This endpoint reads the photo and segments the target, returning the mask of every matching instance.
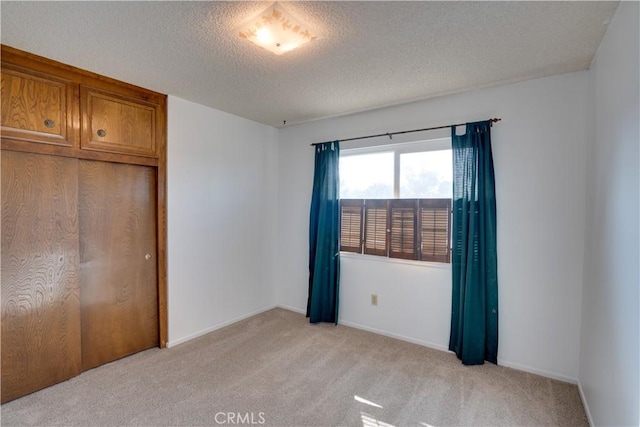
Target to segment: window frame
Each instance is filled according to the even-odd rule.
[[[388,152],[392,152],[394,156],[393,199],[343,199],[349,204],[361,202],[360,220],[361,230],[359,251],[344,250],[341,239],[340,251],[352,255],[374,255],[389,260],[415,261],[420,264],[431,263],[450,265],[451,259],[451,244],[453,196],[449,199],[439,198],[400,198],[400,158],[402,154],[409,153],[451,150],[451,138],[445,137],[436,139],[345,149],[341,150],[340,157]],[[448,232],[446,238],[447,254],[423,254],[423,209],[442,209],[446,203]],[[392,221],[394,208],[413,209],[413,253],[392,250],[392,234],[394,229]],[[369,209],[380,209],[384,207],[386,211],[385,249],[367,247],[368,228],[367,213]],[[341,198],[340,207],[340,220],[342,225],[343,204]],[[431,230],[435,234],[437,230]]]
[[[436,139],[380,145],[347,149],[341,149],[340,157],[389,152],[394,152],[394,166],[393,189],[393,199],[400,199],[399,195],[400,191],[400,156],[407,153],[426,152],[432,151],[451,150],[451,137],[446,137]]]

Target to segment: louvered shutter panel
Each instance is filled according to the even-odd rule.
[[[387,237],[388,221],[388,200],[365,200],[365,227],[364,254],[386,256],[388,249]]]
[[[422,199],[420,202],[420,215],[419,219],[420,225],[420,259],[424,261],[429,261],[449,263],[450,259],[451,199]]]
[[[363,199],[345,199],[340,201],[341,224],[340,237],[340,251],[362,253],[362,225],[363,203]]]
[[[397,199],[390,201],[390,244],[389,257],[409,259],[418,259],[416,251],[416,239],[417,222],[416,220],[417,200],[413,199]]]

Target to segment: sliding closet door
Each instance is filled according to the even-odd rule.
[[[80,267],[82,332],[82,369],[89,369],[145,349],[158,345],[157,263],[156,258],[156,170],[151,167],[81,160],[79,178]]]
[[[1,214],[1,290],[2,315],[1,322],[1,337],[2,403],[80,374],[81,364],[80,337],[79,253],[77,205],[78,191],[78,159],[16,152],[3,150],[1,164],[2,209]]]

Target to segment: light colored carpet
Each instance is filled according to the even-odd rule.
[[[2,425],[210,425],[347,426],[536,425],[588,425],[576,386],[530,374],[489,364],[466,368],[452,354],[347,327],[327,324],[312,325],[300,314],[281,309],[274,309],[176,347],[164,350],[152,349],[86,372],[70,380],[2,405]]]

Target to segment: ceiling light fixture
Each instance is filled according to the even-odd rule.
[[[281,55],[314,40],[318,38],[317,33],[293,17],[281,7],[278,3],[275,3],[254,18],[236,29],[240,37],[248,40],[270,51],[277,55]]]

